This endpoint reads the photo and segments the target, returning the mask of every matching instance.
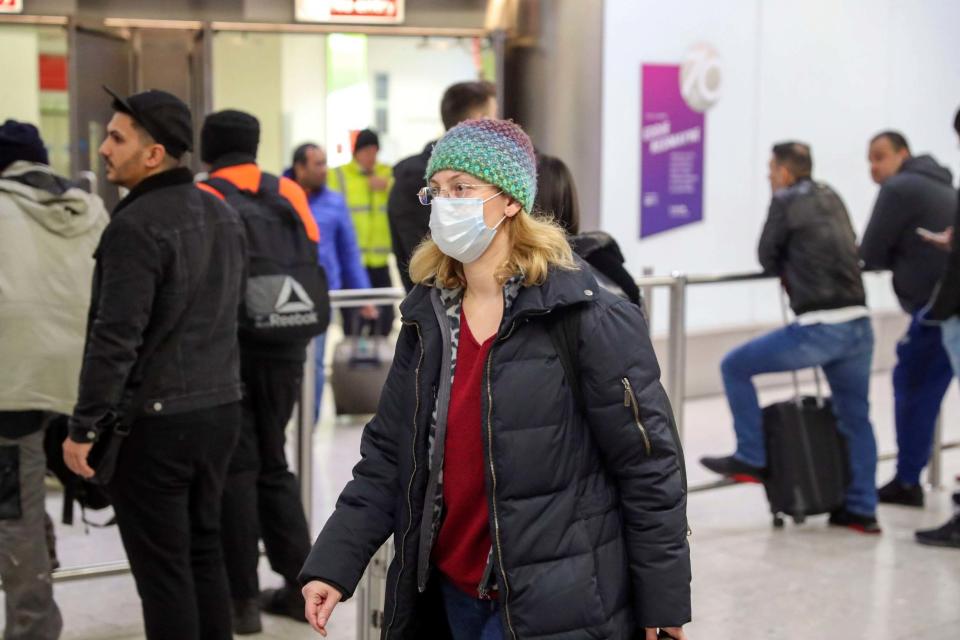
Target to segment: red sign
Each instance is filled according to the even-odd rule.
[[[68,87],[67,74],[67,57],[62,55],[40,54],[38,58],[39,65],[39,83],[41,91],[66,91]]]
[[[310,22],[323,22],[369,24],[399,24],[403,22],[404,16],[404,0],[297,0],[295,13],[297,21]]]
[[[0,13],[23,13],[23,0],[0,0]]]

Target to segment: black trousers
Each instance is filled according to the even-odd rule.
[[[392,328],[395,314],[393,305],[378,306],[379,316],[376,321],[367,321],[362,319],[358,308],[343,308],[341,311],[343,319],[343,327],[345,335],[359,335],[363,327],[370,326],[372,335],[388,336]],[[367,267],[367,271],[372,288],[384,288],[393,286],[390,274],[389,267]]]
[[[240,411],[239,402],[218,407],[176,415],[143,418],[135,422],[119,453],[116,473],[108,488],[114,507],[121,536],[141,598],[146,635],[149,640],[228,640],[232,638],[229,593],[220,542],[220,508],[229,455],[237,440]]]
[[[285,429],[299,395],[304,363],[247,355],[241,355],[241,376],[247,390],[242,405],[241,435],[231,460],[223,499],[222,522],[222,538],[231,594],[234,599],[249,599],[259,595],[258,567],[259,559],[258,539],[262,538],[271,567],[290,584],[297,585],[297,576],[310,550],[311,542],[308,526],[302,505],[298,480],[289,469],[285,454]]]

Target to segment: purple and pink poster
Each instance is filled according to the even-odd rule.
[[[705,114],[691,108],[681,93],[680,65],[645,65],[641,68],[642,102],[641,129],[641,194],[640,239],[644,238],[703,219],[703,190]]]

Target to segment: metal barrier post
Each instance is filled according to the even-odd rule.
[[[933,444],[929,466],[928,475],[928,480],[933,489],[940,489],[942,485],[942,453],[943,449],[942,434],[943,422],[942,413],[937,415]]]
[[[315,384],[316,379],[315,362],[316,347],[315,340],[311,340],[307,348],[301,387],[300,400],[298,404],[297,439],[297,466],[300,485],[301,499],[309,528],[312,525],[313,500],[312,496],[313,474],[313,448],[314,408],[316,403]]]
[[[641,287],[643,310],[647,324],[648,333],[652,336],[653,332],[652,326],[653,320],[653,306],[654,286],[650,285],[646,285]],[[654,270],[652,266],[646,266],[642,268],[642,277],[647,278],[653,276]]]
[[[667,391],[673,410],[681,443],[683,442],[684,428],[684,411],[686,364],[686,298],[687,276],[681,273],[673,273],[674,280],[670,287],[670,302],[668,348],[668,384]]]

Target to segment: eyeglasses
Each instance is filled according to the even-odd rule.
[[[434,187],[423,187],[417,194],[419,201],[422,205],[430,205],[433,199],[438,197],[449,198],[467,198],[472,197],[475,192],[485,189],[496,188],[491,185],[456,183],[452,190],[445,190]]]

